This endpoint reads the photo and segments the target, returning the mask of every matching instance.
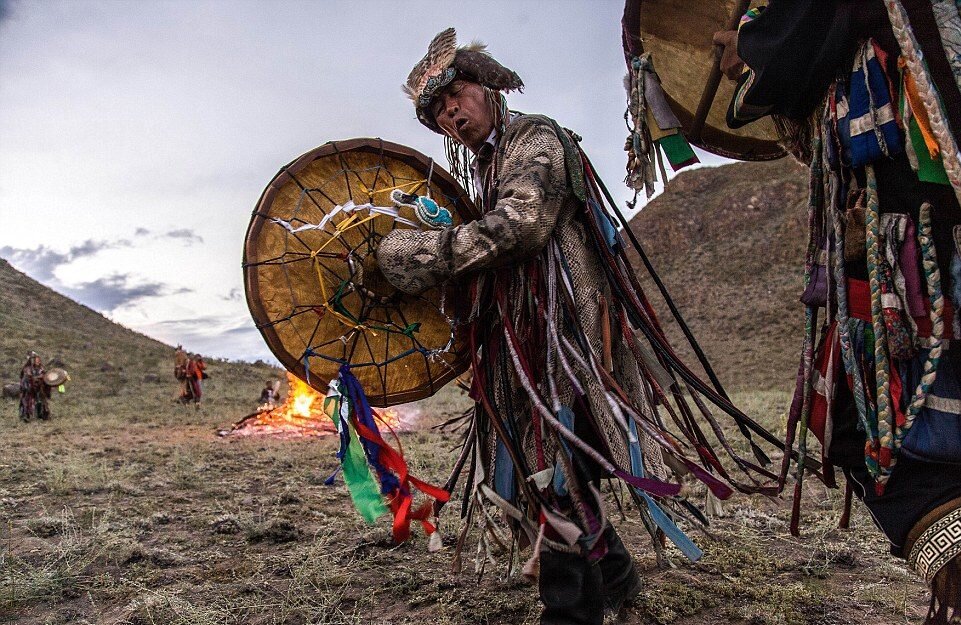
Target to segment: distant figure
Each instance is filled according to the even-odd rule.
[[[183,397],[184,395],[187,377],[187,352],[184,351],[183,345],[178,345],[176,350],[174,352],[174,376],[180,384],[180,396]]]
[[[51,394],[51,388],[44,383],[43,376],[45,372],[39,355],[35,352],[30,351],[27,360],[21,371],[20,384],[20,393],[19,416],[22,421],[28,422],[34,417],[45,420],[50,416],[48,400]]]
[[[185,370],[186,374],[186,395],[181,397],[184,403],[194,402],[196,408],[199,409],[202,397],[202,384],[203,380],[209,377],[205,370],[206,366],[202,357],[198,354],[193,354],[188,359]]]
[[[280,401],[280,395],[279,391],[280,385],[280,380],[267,380],[265,388],[262,390],[260,398],[260,405],[269,409],[273,409]]]
[[[175,353],[175,360],[174,373],[175,379],[179,382],[180,386],[179,399],[184,402],[188,394],[187,385],[187,366],[189,358],[182,346],[178,344]]]

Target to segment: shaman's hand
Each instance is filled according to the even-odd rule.
[[[741,75],[744,65],[744,61],[738,56],[737,47],[738,31],[733,30],[715,32],[713,36],[713,43],[721,48],[721,56],[720,67],[723,74],[733,81],[736,81]]]

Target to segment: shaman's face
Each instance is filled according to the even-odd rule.
[[[431,110],[439,127],[450,137],[476,153],[484,143],[494,128],[493,114],[489,100],[483,87],[476,83],[464,80],[455,80],[435,98],[431,105]]]

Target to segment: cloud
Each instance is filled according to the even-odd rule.
[[[8,260],[16,267],[39,281],[43,282],[54,280],[56,269],[77,259],[92,256],[103,250],[131,246],[130,241],[124,239],[113,241],[96,240],[88,239],[80,244],[72,247],[65,252],[59,252],[43,245],[34,249],[14,248],[10,246],[0,247],[0,255]]]
[[[222,300],[227,301],[241,301],[243,297],[243,293],[240,288],[234,287],[228,292],[226,296],[220,296]]]
[[[175,229],[169,230],[165,233],[153,234],[153,231],[145,227],[137,227],[134,232],[135,237],[147,237],[152,235],[157,239],[173,239],[180,240],[186,245],[192,245],[195,243],[203,243],[204,239],[199,235],[196,234],[193,230],[185,228]]]
[[[140,329],[146,333],[170,344],[182,344],[190,351],[227,358],[248,360],[261,359],[277,365],[277,361],[267,347],[259,331],[250,318],[244,315],[228,315],[222,316],[206,315],[193,318],[160,321],[148,324]]]
[[[195,243],[203,243],[203,238],[189,229],[174,229],[176,230],[171,230],[164,234],[163,237],[183,240],[186,245],[191,245]]]
[[[13,6],[14,8],[15,0],[0,0],[0,24],[12,18],[14,11]]]
[[[156,282],[132,283],[130,274],[113,274],[93,281],[81,283],[75,286],[62,286],[58,289],[66,295],[96,310],[103,312],[108,312],[143,298],[188,293],[191,289],[184,288],[172,289],[164,283]]]

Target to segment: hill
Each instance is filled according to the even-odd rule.
[[[115,323],[95,311],[53,291],[13,268],[6,260],[0,259],[0,383],[17,383],[20,370],[30,349],[39,353],[45,365],[65,368],[71,376],[65,395],[53,398],[52,413],[84,415],[99,413],[128,414],[134,420],[138,414],[159,410],[169,411],[178,390],[172,375],[174,348]],[[235,403],[240,412],[250,408],[266,378],[279,376],[279,370],[265,364],[232,363],[216,359],[208,359],[208,370],[211,376],[206,389],[209,402],[230,407]],[[15,408],[4,411],[9,415]]]
[[[803,330],[803,308],[798,299],[802,289],[804,252],[807,238],[807,169],[790,159],[764,163],[742,163],[714,168],[702,168],[681,173],[671,183],[669,190],[651,202],[629,223],[725,386],[737,389],[757,388],[787,390],[792,388]],[[676,323],[666,321],[671,318],[652,281],[642,282],[672,340],[692,365],[697,363]],[[646,275],[639,258],[632,252],[632,262],[641,275]]]

